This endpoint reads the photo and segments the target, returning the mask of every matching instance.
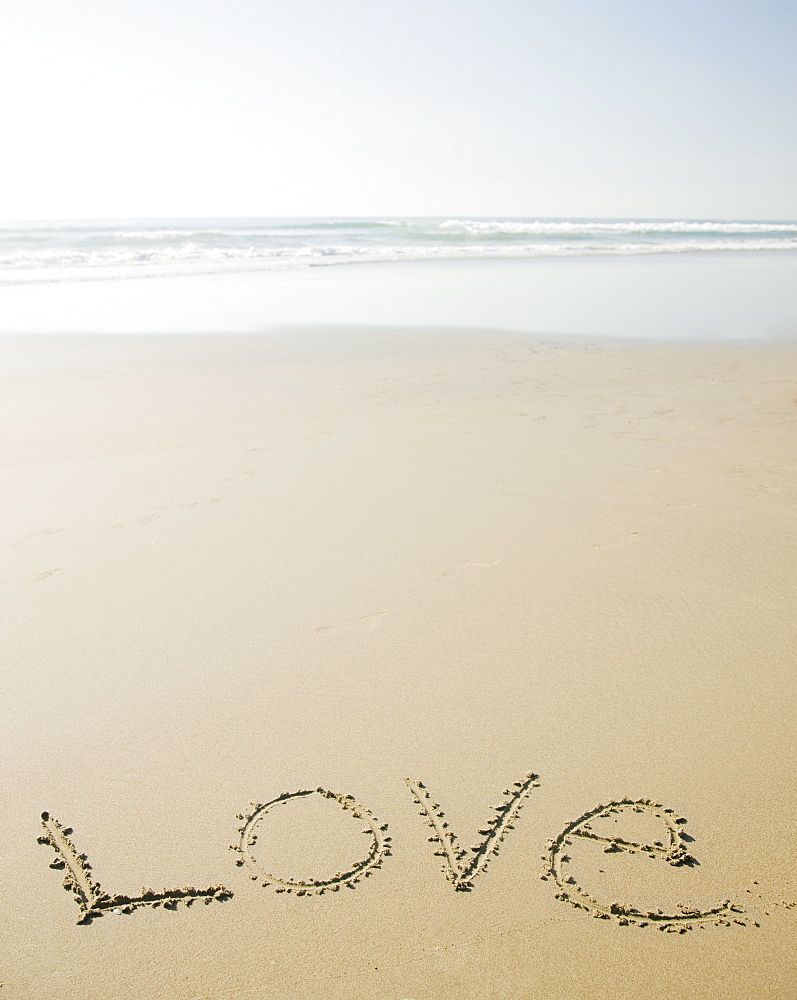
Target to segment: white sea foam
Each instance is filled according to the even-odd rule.
[[[211,219],[49,223],[0,224],[0,284],[103,279],[254,270],[274,270],[331,264],[439,260],[665,254],[738,251],[794,251],[797,247],[797,223],[758,221],[737,222],[702,220],[455,219]]]
[[[783,233],[797,236],[797,223],[741,222],[689,221],[581,221],[577,220],[569,221],[538,220],[530,221],[498,220],[494,221],[476,220],[452,220],[441,222],[439,228],[451,232],[464,232],[476,234],[533,234],[537,235],[592,234],[651,234],[713,233],[732,234]]]

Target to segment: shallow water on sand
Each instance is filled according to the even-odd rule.
[[[693,339],[760,339],[797,337],[797,252],[658,255],[630,258],[606,257],[555,259],[449,261],[348,265],[279,272],[236,273],[9,286],[0,289],[0,333],[128,333],[257,332],[296,324],[395,325],[498,328],[557,335]]]

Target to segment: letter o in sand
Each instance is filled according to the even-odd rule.
[[[263,886],[272,886],[279,892],[291,892],[301,895],[319,894],[329,891],[336,891],[345,886],[353,886],[381,865],[384,858],[390,854],[390,838],[387,834],[387,824],[382,824],[368,809],[361,805],[351,796],[340,794],[320,787],[315,789],[304,789],[293,792],[286,792],[263,804],[252,803],[249,814],[238,816],[244,822],[239,831],[239,843],[231,845],[231,849],[239,854],[238,866],[246,865],[253,873],[252,879],[261,882]],[[371,841],[367,854],[345,871],[336,873],[328,878],[293,878],[277,876],[265,870],[255,855],[259,825],[270,812],[279,807],[288,805],[292,800],[306,799],[315,795],[337,802],[343,811],[352,813],[353,818],[364,821],[366,828],[363,832],[370,833]]]

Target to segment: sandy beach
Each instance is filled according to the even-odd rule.
[[[686,997],[690,1000],[791,1000],[796,994],[797,887],[795,758],[797,561],[794,342],[655,342],[549,338],[503,332],[319,326],[266,336],[3,337],[0,367],[2,701],[0,809],[0,997],[4,1000],[468,1000]]]

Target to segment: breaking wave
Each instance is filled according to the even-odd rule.
[[[469,218],[460,219],[424,218],[369,219],[295,218],[291,219],[260,219],[114,220],[103,222],[40,222],[0,224],[0,283],[7,284],[293,268],[317,265],[438,260],[552,257],[797,250],[797,223],[765,221]]]

